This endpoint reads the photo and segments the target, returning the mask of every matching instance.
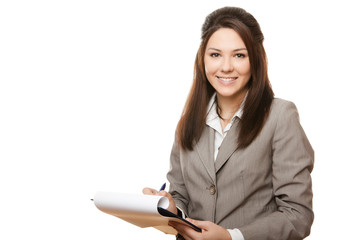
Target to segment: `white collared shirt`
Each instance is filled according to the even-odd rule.
[[[217,105],[215,101],[216,93],[215,93],[210,100],[208,106],[206,122],[207,125],[215,130],[214,160],[215,162],[217,157],[219,149],[223,141],[231,127],[236,117],[241,118],[243,110],[244,103],[247,95],[245,97],[239,109],[235,113],[232,118],[232,119],[227,125],[224,129],[224,131],[222,131],[221,122],[221,120],[216,111]]]
[[[236,117],[241,118],[243,111],[244,103],[246,99],[247,95],[247,93],[240,107],[234,115],[231,120],[224,129],[224,131],[222,131],[221,122],[221,120],[216,111],[217,105],[215,101],[216,93],[215,93],[210,100],[208,105],[206,123],[207,125],[215,130],[214,149],[214,162],[215,162],[221,145],[223,141],[231,127]],[[227,229],[231,236],[232,240],[245,240],[240,230],[235,228],[236,229]]]

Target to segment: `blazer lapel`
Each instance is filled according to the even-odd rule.
[[[236,150],[238,147],[238,143],[239,129],[240,119],[236,118],[233,123],[233,124],[230,129],[222,143],[219,150],[215,163],[215,172],[217,173],[230,157]]]
[[[216,178],[214,162],[214,144],[215,132],[211,127],[205,126],[203,133],[199,141],[195,146],[195,148],[204,166],[210,177],[213,181],[214,183],[216,182]]]

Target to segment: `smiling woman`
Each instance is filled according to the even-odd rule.
[[[242,109],[242,128],[238,130],[238,147],[247,147],[259,133],[268,115],[273,98],[273,94],[268,77],[266,55],[263,45],[264,38],[259,25],[253,16],[241,8],[226,7],[213,12],[206,19],[202,27],[202,41],[195,62],[195,76],[191,91],[185,106],[183,115],[178,124],[177,133],[178,140],[183,148],[193,150],[193,141],[198,141],[205,125],[208,105],[211,98],[216,93],[217,112],[220,116],[222,128],[228,124],[229,120],[240,107],[245,96],[246,100]],[[227,77],[238,77],[235,82]]]
[[[241,8],[225,7],[215,11],[207,17],[202,28],[202,39],[195,62],[195,70],[193,84],[182,115],[177,128],[176,137],[171,154],[170,161],[171,166],[167,176],[170,183],[170,191],[157,193],[148,188],[144,189],[143,193],[166,196],[170,203],[168,210],[176,214],[188,216],[188,220],[204,230],[200,233],[184,225],[173,222],[169,224],[179,232],[178,239],[274,240],[299,240],[309,235],[313,220],[311,179],[310,174],[313,168],[314,152],[300,124],[296,107],[293,103],[280,99],[274,99],[267,72],[266,54],[263,45],[264,38],[259,25],[253,16]]]
[[[250,65],[249,59],[245,44],[237,33],[233,30],[229,28],[221,28],[214,33],[210,38],[206,48],[206,52],[204,57],[206,77],[211,85],[215,90],[217,94],[219,112],[222,122],[222,130],[228,124],[234,114],[239,108],[245,96],[248,89],[248,82],[251,76]],[[224,103],[221,106],[220,103]]]

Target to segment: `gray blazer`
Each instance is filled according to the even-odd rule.
[[[175,141],[170,158],[170,169],[167,176],[170,183],[170,193],[173,197],[178,207],[185,211],[186,215],[194,219],[211,221],[227,229],[239,228],[246,240],[271,240],[302,239],[309,235],[314,216],[312,209],[312,187],[310,174],[313,168],[314,152],[299,122],[299,117],[296,107],[293,103],[279,99],[274,99],[271,108],[270,114],[262,130],[256,139],[247,147],[243,149],[237,149],[238,127],[240,123],[239,119],[235,120],[220,148],[216,161],[213,160],[214,146],[214,130],[206,125],[200,139],[195,146],[193,151],[182,150]]]

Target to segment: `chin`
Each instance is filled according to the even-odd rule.
[[[219,96],[226,98],[234,98],[238,97],[243,94],[244,90],[246,93],[246,91],[244,88],[243,90],[225,91],[216,91]]]

